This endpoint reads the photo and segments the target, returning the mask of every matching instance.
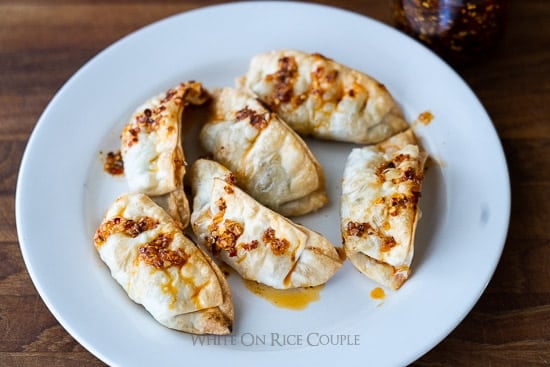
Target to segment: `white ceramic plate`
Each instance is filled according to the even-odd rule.
[[[112,45],[88,63],[68,81],[46,108],[28,143],[18,180],[16,209],[19,239],[26,264],[38,291],[57,319],[80,343],[109,365],[126,366],[173,365],[199,361],[205,365],[229,361],[233,364],[278,365],[306,360],[316,366],[347,362],[377,366],[409,364],[441,341],[469,312],[489,282],[501,254],[507,230],[510,206],[509,178],[502,149],[489,117],[470,89],[447,65],[419,44],[391,28],[363,16],[327,7],[297,3],[257,2],[210,7],[174,16],[145,28]],[[377,285],[346,264],[321,292],[321,299],[300,312],[276,307],[246,290],[237,274],[228,277],[235,297],[236,319],[233,337],[199,339],[168,329],[156,323],[143,308],[129,300],[97,256],[91,239],[105,208],[126,188],[124,180],[104,174],[98,152],[116,149],[121,128],[135,108],[150,97],[182,81],[193,79],[204,82],[207,87],[232,85],[235,77],[245,72],[250,58],[258,52],[287,47],[321,53],[374,76],[387,86],[411,120],[427,109],[436,116],[428,126],[418,125],[415,129],[429,153],[441,164],[428,168],[421,203],[424,214],[419,224],[412,278],[397,292],[389,292],[383,304],[368,295]],[[334,243],[340,245],[338,209],[341,175],[350,144],[309,141],[326,171],[331,203],[326,209],[298,220],[325,235]],[[193,142],[187,142],[186,150],[193,150]]]

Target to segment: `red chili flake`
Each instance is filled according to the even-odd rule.
[[[122,175],[124,172],[124,166],[122,156],[120,150],[113,152],[108,152],[105,157],[104,166],[104,171],[112,175]]]

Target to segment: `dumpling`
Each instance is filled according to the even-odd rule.
[[[348,157],[344,172],[342,184],[341,215],[341,228],[345,251],[348,258],[354,266],[369,277],[386,286],[397,290],[409,276],[414,250],[414,238],[417,222],[420,216],[419,201],[425,161],[427,156],[417,144],[413,133],[410,129],[377,146],[353,149]]]
[[[138,108],[128,124],[124,127],[121,137],[121,153],[123,158],[125,174],[130,191],[143,193],[151,197],[163,206],[186,227],[189,219],[189,205],[183,189],[183,177],[185,173],[185,159],[181,141],[181,119],[183,110],[188,104],[199,105],[203,104],[208,100],[209,95],[199,82],[191,82],[182,83],[163,94],[153,98]]]
[[[231,332],[234,315],[230,289],[225,278],[215,263],[187,237],[182,232],[179,226],[164,210],[144,194],[126,194],[119,197],[108,209],[102,222],[95,233],[94,242],[101,258],[110,269],[112,275],[133,301],[142,305],[158,322],[167,327],[194,334],[227,334]]]
[[[252,91],[298,133],[313,136],[324,139],[367,144],[380,142],[403,130],[408,126],[398,105],[384,86],[370,76],[340,64],[319,54],[313,54],[292,50],[280,50],[260,54],[252,58],[248,73],[237,82]]]
[[[165,210],[167,214],[168,214],[177,221],[179,225],[183,228],[187,227],[190,217],[190,209],[188,200],[185,192],[183,188],[183,183],[179,187],[172,191],[166,194],[158,196],[150,196],[151,199],[158,205]]]
[[[191,224],[199,242],[209,249],[214,254],[236,270],[243,278],[256,281],[278,289],[285,289],[320,285],[328,281],[340,267],[342,263],[335,248],[329,241],[319,234],[295,223],[261,205],[234,184],[234,177],[227,169],[212,161],[202,159],[195,162],[191,167],[190,177],[194,196]]]
[[[214,93],[211,117],[201,130],[200,139],[205,150],[213,155],[214,159],[232,171],[243,189],[262,204],[286,216],[302,215],[320,208],[328,202],[323,171],[315,157],[301,138],[274,114],[270,112],[255,98],[243,91],[230,88],[224,88]]]
[[[181,141],[181,117],[184,107],[189,104],[200,105],[208,101],[208,94],[199,82],[183,83],[161,95],[153,98],[137,109],[130,122],[124,127],[121,138],[122,147],[121,151],[124,163],[124,168],[129,188],[133,192],[140,192],[150,196],[162,195],[173,191],[180,186],[185,170],[184,160],[185,159]]]

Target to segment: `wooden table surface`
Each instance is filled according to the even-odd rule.
[[[499,266],[481,299],[460,325],[438,345],[414,364],[421,366],[511,366],[550,365],[550,194],[550,2],[546,0],[523,0],[513,2],[509,16],[507,33],[496,52],[484,61],[457,69],[480,99],[493,120],[504,147],[510,169],[513,202],[509,234]],[[23,262],[17,238],[15,218],[15,190],[20,161],[30,134],[44,108],[64,82],[91,57],[116,40],[153,21],[193,8],[217,3],[213,1],[88,0],[84,1],[1,0],[0,5],[0,366],[103,366],[101,362],[76,342],[57,322],[36,292]],[[346,8],[389,23],[388,1],[375,0],[328,0],[323,3]]]

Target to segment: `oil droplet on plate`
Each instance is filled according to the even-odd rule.
[[[320,300],[320,291],[323,289],[324,285],[314,287],[290,289],[282,290],[273,288],[254,281],[243,279],[244,285],[253,293],[265,299],[277,307],[295,310],[303,310],[311,303]]]
[[[410,126],[413,130],[420,124],[426,126],[430,124],[435,117],[430,111],[425,111],[420,113],[416,119],[411,122]]]
[[[421,113],[420,113],[416,121],[426,126],[434,119],[434,115],[429,111],[425,111]]]
[[[375,287],[370,293],[371,298],[378,300],[384,300],[385,298],[385,293],[383,289],[379,287]]]

